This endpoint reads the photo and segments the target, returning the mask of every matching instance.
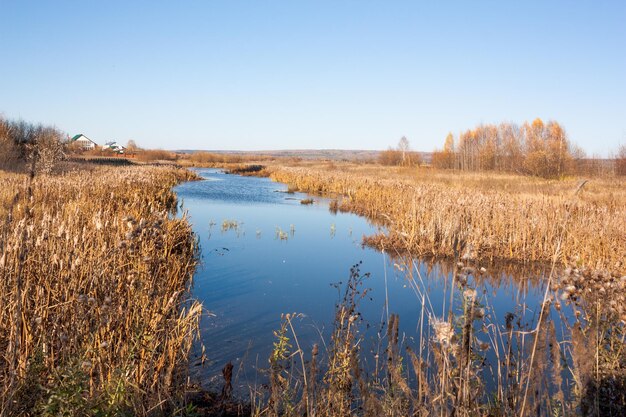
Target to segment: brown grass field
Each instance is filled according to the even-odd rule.
[[[384,249],[409,271],[423,258],[446,259],[451,266],[450,299],[462,300],[462,313],[432,320],[432,330],[419,331],[419,344],[412,351],[398,338],[398,316],[391,315],[382,336],[374,374],[364,374],[365,351],[361,351],[359,301],[366,293],[358,265],[353,267],[324,352],[318,347],[307,353],[300,348],[293,324],[298,314],[284,315],[269,362],[267,390],[251,392],[250,405],[226,405],[215,396],[208,408],[186,403],[188,356],[203,308],[188,297],[197,258],[197,243],[187,219],[174,216],[178,202],[171,189],[176,183],[197,178],[191,172],[171,166],[84,166],[52,176],[0,172],[0,402],[0,415],[153,415],[362,416],[428,416],[621,415],[626,409],[625,293],[626,191],[623,177],[551,180],[496,173],[466,173],[339,162],[266,159],[245,165],[227,164],[236,174],[268,176],[295,189],[332,198],[331,208],[361,214],[386,227],[388,233],[365,238],[365,243]],[[539,316],[565,304],[574,306],[576,321],[568,330],[569,340],[558,340],[551,319],[539,320],[535,328],[521,327],[508,317],[505,324],[488,321],[467,276],[480,283],[482,266],[492,267],[510,261],[520,268],[554,270]],[[486,389],[481,354],[489,349],[498,357],[494,388]],[[421,276],[410,273],[409,285],[420,285]]]
[[[367,239],[369,243],[394,251],[407,251],[416,256],[475,259],[488,262],[511,261],[528,264],[535,262],[550,263],[556,258],[558,265],[609,271],[620,276],[626,273],[626,183],[624,177],[592,178],[583,184],[584,178],[553,180],[497,173],[464,173],[418,168],[411,169],[347,163],[300,163],[294,164],[270,165],[265,169],[272,179],[289,184],[299,190],[336,198],[338,209],[363,215],[387,227],[390,234]]]
[[[197,246],[189,224],[185,219],[173,217],[178,201],[171,188],[176,183],[195,178],[189,171],[171,168],[143,167],[117,168],[93,167],[51,176],[30,176],[0,171],[0,338],[0,415],[144,415],[175,412],[185,382],[187,357],[201,312],[201,305],[188,300],[188,292],[196,263]]]

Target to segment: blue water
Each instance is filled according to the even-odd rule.
[[[302,193],[288,194],[286,185],[263,178],[228,175],[217,169],[199,169],[197,173],[205,179],[176,186],[176,191],[201,243],[201,264],[195,275],[193,295],[210,312],[201,321],[201,341],[205,348],[206,361],[200,367],[201,344],[196,345],[192,361],[193,374],[206,386],[219,385],[222,367],[230,360],[235,367],[235,383],[242,387],[262,379],[274,341],[273,331],[279,329],[282,313],[301,313],[301,317],[293,322],[301,348],[308,354],[313,344],[328,345],[335,305],[339,299],[338,283],[346,284],[352,265],[359,264],[361,274],[370,274],[363,282],[369,290],[359,309],[364,320],[361,326],[362,350],[372,353],[364,357],[373,363],[373,355],[380,349],[387,313],[400,314],[400,341],[417,351],[420,335],[426,340],[432,337],[428,323],[420,327],[422,301],[426,307],[423,317],[443,317],[449,308],[451,275],[443,272],[441,266],[413,263],[407,266],[379,251],[361,245],[362,237],[380,231],[363,218],[345,213],[332,214],[328,209],[328,201],[316,197],[313,205],[302,205],[299,200],[310,197]],[[532,324],[545,289],[540,285],[525,284],[522,288],[513,277],[501,276],[481,284],[473,283],[491,322],[502,324],[506,313],[524,310],[524,319]],[[236,227],[222,230],[224,220],[238,223]],[[459,309],[461,296],[458,290],[454,297],[454,306]],[[413,278],[408,277],[406,271],[411,271]]]

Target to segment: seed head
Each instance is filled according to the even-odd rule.
[[[445,346],[449,346],[451,343],[454,335],[454,331],[450,323],[439,319],[435,318],[432,325],[435,332],[435,337],[436,341]]]

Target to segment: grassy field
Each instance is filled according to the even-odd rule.
[[[367,242],[390,251],[407,251],[417,256],[454,257],[491,262],[502,261],[551,263],[555,257],[558,265],[603,270],[620,275],[626,272],[626,181],[623,177],[582,179],[547,180],[538,178],[494,173],[460,173],[427,169],[409,169],[345,163],[301,163],[295,164],[270,165],[265,170],[274,180],[287,183],[299,190],[337,198],[337,209],[358,213],[387,226],[389,234],[369,238]]]
[[[176,183],[195,178],[189,171],[172,168],[144,167],[97,167],[91,166],[52,176],[30,176],[0,171],[0,338],[0,416],[25,415],[144,415],[174,412],[179,407],[186,379],[187,357],[201,312],[201,306],[189,300],[188,293],[197,259],[197,246],[188,221],[173,216],[178,200],[171,189]]]

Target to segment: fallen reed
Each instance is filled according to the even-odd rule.
[[[51,176],[30,176],[0,172],[0,300],[0,415],[155,415],[176,411],[185,381],[187,357],[201,312],[201,305],[189,299],[188,292],[197,260],[197,243],[187,219],[176,217],[177,199],[171,188],[177,183],[195,177],[190,172],[172,168],[142,167],[93,167]]]

